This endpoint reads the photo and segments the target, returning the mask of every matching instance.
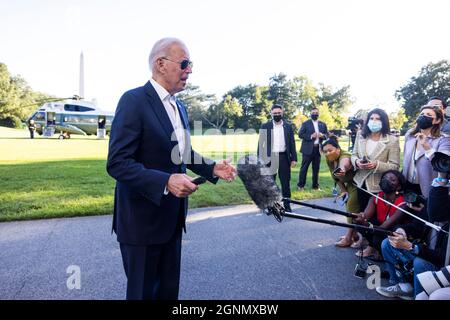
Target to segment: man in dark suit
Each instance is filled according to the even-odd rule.
[[[298,134],[302,142],[301,148],[302,158],[301,168],[299,175],[298,190],[303,192],[306,182],[307,172],[310,164],[312,163],[313,176],[312,177],[312,188],[316,190],[320,190],[319,187],[318,175],[319,173],[321,156],[320,155],[320,144],[328,137],[328,133],[326,124],[318,120],[319,116],[319,111],[316,107],[311,110],[311,119],[304,122],[301,127]]]
[[[125,92],[119,101],[111,131],[107,168],[108,173],[116,180],[113,225],[120,247],[124,267],[127,278],[127,299],[178,299],[182,229],[186,230],[185,223],[188,206],[187,197],[199,188],[186,173],[186,168],[214,183],[220,178],[230,181],[236,176],[236,170],[226,161],[216,163],[201,156],[191,149],[190,144],[188,116],[185,108],[173,95],[183,90],[192,68],[187,47],[180,40],[173,38],[165,38],[156,42],[150,54],[149,61],[153,76],[145,85]]]
[[[258,157],[270,167],[271,167],[274,173],[274,180],[276,180],[277,171],[278,173],[281,184],[282,194],[286,199],[291,197],[290,185],[291,173],[291,167],[295,167],[297,162],[297,158],[294,134],[292,124],[283,119],[283,110],[282,106],[274,104],[271,110],[272,120],[262,125],[259,132]],[[289,202],[285,202],[284,204],[286,211],[291,211]]]

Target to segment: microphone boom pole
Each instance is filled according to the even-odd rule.
[[[285,211],[280,215],[287,217],[299,219],[309,221],[332,225],[337,226],[352,228],[356,229],[356,230],[360,229],[366,230],[371,232],[385,234],[391,236],[394,234],[390,231],[385,229],[374,227],[366,226],[355,224],[337,222],[337,221],[318,218],[301,214],[294,213]]]
[[[403,212],[412,217],[420,221],[426,225],[427,226],[434,229],[439,232],[442,232],[448,234],[448,232],[441,228],[441,227],[427,221],[417,216],[398,206],[374,194],[367,190],[355,185],[357,188],[384,202]]]
[[[289,198],[283,198],[284,201],[287,201],[292,203],[301,205],[315,209],[320,210],[326,211],[337,214],[345,216],[351,218],[357,218],[358,216],[354,214],[350,213],[340,210],[322,206],[317,205],[295,200],[293,200]]]

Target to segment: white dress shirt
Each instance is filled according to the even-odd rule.
[[[183,126],[182,122],[176,102],[176,98],[170,95],[168,91],[153,79],[151,77],[150,81],[152,85],[155,89],[164,106],[172,125],[178,143],[180,155],[181,156],[183,155],[186,144],[185,130]],[[175,137],[172,136],[173,141]]]
[[[315,145],[318,145],[320,140],[319,139],[319,135],[320,131],[319,130],[319,124],[318,120],[314,121],[315,120],[312,120],[314,127],[316,134],[317,132],[317,137],[314,142]]]
[[[283,121],[282,120],[280,124],[277,124],[274,120],[273,123],[273,143],[272,152],[285,152],[286,150],[286,145],[284,133]]]

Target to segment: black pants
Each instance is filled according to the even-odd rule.
[[[319,188],[319,184],[318,180],[320,165],[321,156],[319,150],[319,145],[313,147],[313,154],[309,155],[302,154],[302,160],[301,169],[299,175],[299,181],[297,185],[302,188],[305,187],[306,181],[307,172],[310,164],[312,163],[312,168],[313,172],[312,179],[312,188]]]
[[[181,248],[181,242],[182,236],[181,227],[177,226],[175,233],[167,243],[154,245],[143,246],[139,246],[124,244],[120,244],[124,268],[127,278],[127,300],[178,300],[180,272]]]
[[[366,192],[363,191],[358,188],[357,190],[358,198],[358,202],[360,207],[360,211],[363,212],[364,212],[368,204],[370,199],[372,196]],[[365,181],[361,187],[361,188],[367,190],[366,184]]]
[[[285,198],[290,198],[291,196],[290,183],[291,175],[290,164],[287,157],[286,153],[279,153],[279,166],[277,172],[278,170],[279,179],[281,184],[282,196]],[[276,178],[277,174],[276,173],[273,177],[276,182]]]

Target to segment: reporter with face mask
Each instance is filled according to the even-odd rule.
[[[321,147],[331,174],[336,184],[339,186],[341,193],[340,197],[347,200],[345,203],[347,212],[360,212],[357,189],[353,183],[353,179],[355,172],[351,163],[351,154],[341,149],[336,136],[331,135],[329,138],[322,143]],[[356,246],[358,238],[357,233],[353,228],[349,228],[346,235],[340,238],[335,244],[338,247],[343,247]],[[347,223],[353,223],[351,218],[347,218]]]
[[[259,133],[258,152],[258,156],[265,164],[271,168],[275,180],[278,173],[281,184],[282,195],[286,198],[291,198],[290,182],[291,178],[291,168],[295,167],[297,163],[297,158],[295,141],[293,128],[291,123],[283,119],[284,110],[282,106],[276,104],[272,106],[271,112],[272,120],[262,125]],[[290,203],[286,201],[283,205],[287,211],[291,211]]]
[[[371,197],[367,206],[363,212],[357,214],[358,218],[354,219],[356,223],[367,226],[371,224],[380,228],[393,231],[393,228],[404,220],[404,213],[389,204],[374,197]],[[388,170],[382,174],[379,186],[381,190],[377,195],[379,197],[398,207],[406,206],[403,192],[405,184],[405,179],[399,171],[395,170]],[[381,242],[385,239],[385,235],[370,233],[366,231],[362,231],[363,236],[368,240],[369,244],[364,250],[361,250],[356,253],[357,256],[372,257],[375,259],[380,259],[379,251],[381,250]]]
[[[424,272],[430,271],[434,272],[445,266],[445,261],[447,252],[448,234],[431,229],[415,218],[406,224],[397,226],[394,234],[383,241],[382,246],[382,252],[390,278],[391,286],[375,288],[378,293],[387,297],[396,297],[404,299],[413,299],[415,295],[416,300],[433,299],[448,299],[448,295],[442,296],[443,292],[437,292],[431,295],[430,287],[438,289],[449,283],[435,277],[428,280],[436,282],[429,285],[420,281],[418,275]],[[448,232],[450,217],[450,201],[448,172],[439,172],[440,176],[432,181],[426,207],[413,209],[415,215],[440,227]]]
[[[434,156],[435,152],[442,152],[446,153],[450,151],[450,142],[441,133],[441,127],[443,120],[443,114],[441,108],[437,106],[431,106],[427,105],[422,107],[414,127],[406,134],[405,139],[404,151],[403,168],[402,172],[407,181],[406,189],[420,195],[428,196],[432,180],[437,177],[437,172],[432,169],[431,161]]]
[[[354,180],[358,187],[365,189],[373,193],[377,193],[381,190],[379,186],[382,174],[389,170],[399,170],[400,160],[400,153],[399,138],[390,134],[389,118],[384,110],[377,108],[372,110],[368,113],[367,118],[362,130],[357,136],[352,154],[352,164],[356,171]],[[358,190],[358,198],[361,210],[365,209],[369,201],[370,197],[365,191]]]
[[[303,191],[306,183],[307,172],[310,165],[312,162],[312,190],[320,190],[319,179],[319,173],[321,157],[320,152],[320,145],[328,136],[328,130],[326,124],[319,120],[319,110],[315,106],[311,111],[310,119],[303,123],[298,133],[299,138],[303,141],[300,150],[302,157],[301,168],[299,174],[299,178],[297,186],[297,191]]]

